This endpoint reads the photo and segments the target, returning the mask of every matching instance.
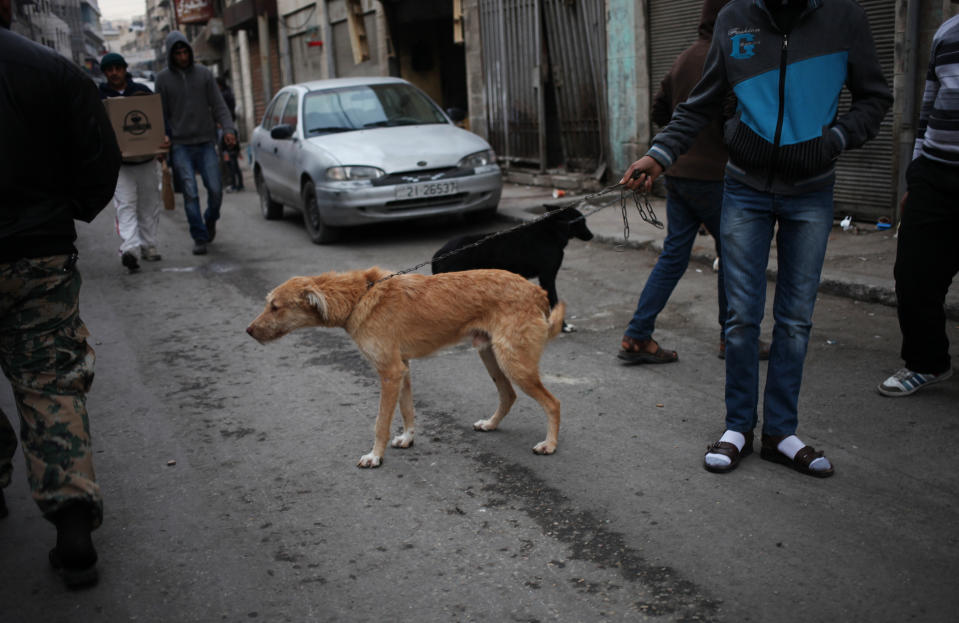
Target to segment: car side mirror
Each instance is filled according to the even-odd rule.
[[[447,114],[453,122],[458,123],[462,121],[466,118],[466,111],[460,108],[456,107],[451,107],[446,110]]]
[[[270,134],[271,138],[281,140],[290,139],[293,135],[295,131],[294,125],[286,124],[280,124],[272,128]]]

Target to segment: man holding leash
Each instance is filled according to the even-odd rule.
[[[159,261],[161,257],[157,250],[157,236],[160,207],[159,181],[155,156],[141,156],[123,159],[114,197],[116,212],[116,230],[121,239],[121,262],[131,273],[139,270],[138,254],[146,261]],[[127,63],[121,54],[110,52],[101,59],[100,66],[108,81],[99,85],[101,99],[153,94],[149,87],[131,80],[127,70]],[[170,145],[167,140],[163,146]]]
[[[650,364],[678,362],[678,353],[663,349],[652,337],[656,320],[688,266],[690,254],[700,226],[704,224],[715,240],[717,255],[721,257],[720,223],[723,189],[723,175],[727,154],[722,137],[722,106],[716,106],[709,122],[686,153],[677,160],[666,176],[667,202],[667,234],[662,251],[643,289],[633,316],[623,336],[618,358],[627,364]],[[706,0],[703,5],[697,41],[678,56],[669,72],[662,81],[653,103],[651,120],[661,127],[667,125],[676,106],[683,102],[701,78],[717,15],[730,0]],[[725,340],[724,329],[727,312],[723,267],[721,261],[717,277],[718,305],[718,321],[720,325],[719,356],[725,357]]]
[[[704,468],[715,473],[731,472],[753,449],[753,430],[758,422],[760,327],[765,305],[766,271],[773,232],[777,228],[778,270],[774,308],[774,326],[764,398],[761,457],[812,476],[825,477],[834,474],[830,460],[797,438],[799,390],[825,251],[833,220],[834,163],[842,151],[858,147],[875,136],[893,98],[878,61],[865,11],[853,0],[736,0],[719,12],[702,79],[686,102],[678,106],[669,124],[655,138],[649,152],[630,166],[621,181],[632,189],[650,189],[653,181],[687,150],[732,88],[738,102],[735,116],[725,123],[724,134],[729,156],[725,172],[721,235],[728,310],[726,345],[725,432],[704,454]],[[852,94],[851,110],[837,118],[839,95],[844,83]]]

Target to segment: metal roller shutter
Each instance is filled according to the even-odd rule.
[[[862,148],[843,154],[838,162],[835,198],[836,210],[870,217],[893,214],[895,200],[895,185],[892,174],[894,153],[893,116],[891,111],[884,120],[878,136]],[[651,0],[649,9],[651,96],[655,94],[662,78],[669,70],[676,56],[696,39],[702,4],[702,0]],[[878,55],[887,79],[891,86],[893,75],[894,51],[895,3],[889,0],[858,0],[868,15]],[[849,108],[850,94],[844,89],[840,99],[840,114]]]
[[[893,177],[894,150],[893,129],[894,116],[891,110],[884,119],[878,136],[861,148],[844,153],[840,158],[837,167],[837,181],[834,195],[837,215],[841,212],[872,218],[880,216],[894,216],[896,181]],[[888,0],[858,0],[868,16],[878,56],[888,83],[892,87],[894,64],[895,3]],[[844,88],[839,105],[840,115],[847,110],[851,99],[848,91]]]
[[[650,90],[651,102],[662,80],[669,71],[678,55],[697,39],[698,29],[703,4],[703,0],[652,0],[649,5],[650,77],[652,83]]]
[[[541,77],[534,69],[541,64],[541,28],[538,0],[479,0],[481,38],[483,42],[483,59],[488,105],[489,141],[500,158],[510,163],[541,164],[540,133],[540,99]]]
[[[543,0],[541,6],[544,18],[547,46],[555,90],[564,160],[569,170],[593,172],[605,159],[599,133],[604,121],[605,99],[601,96],[605,85],[605,12],[602,2],[571,3],[564,0]]]
[[[599,0],[572,2],[568,0],[478,0],[489,128],[488,138],[499,158],[513,165],[539,167],[540,171],[560,164],[569,172],[601,172],[605,163],[604,134],[607,121],[605,116],[606,26],[605,4]]]

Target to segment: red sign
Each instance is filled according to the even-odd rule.
[[[215,16],[214,6],[212,0],[174,0],[176,15],[178,23],[183,24],[205,23]]]

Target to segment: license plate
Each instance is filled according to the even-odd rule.
[[[457,185],[455,181],[445,181],[443,182],[431,182],[403,185],[397,186],[395,190],[395,199],[408,199],[425,198],[449,195],[457,193]]]

